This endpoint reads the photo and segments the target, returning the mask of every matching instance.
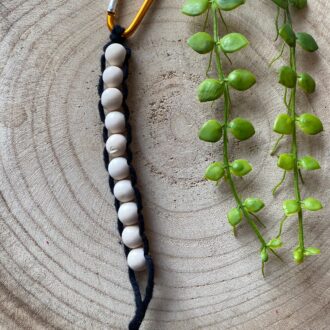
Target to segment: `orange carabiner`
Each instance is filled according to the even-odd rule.
[[[123,33],[123,36],[126,38],[130,37],[136,30],[141,22],[146,13],[150,7],[153,1],[154,0],[145,0],[134,18],[129,26],[127,27]],[[112,31],[115,25],[115,14],[118,1],[119,0],[110,0],[108,8],[107,20],[107,24],[110,31]]]

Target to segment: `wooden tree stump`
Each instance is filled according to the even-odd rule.
[[[201,28],[202,19],[191,19],[179,14],[182,1],[164,0],[155,2],[139,30],[129,42],[133,51],[131,67],[129,103],[132,113],[134,160],[144,201],[146,224],[156,269],[154,296],[142,329],[314,329],[328,329],[330,321],[329,175],[328,168],[330,142],[328,108],[330,81],[329,0],[310,0],[309,8],[294,15],[297,29],[311,32],[317,39],[320,49],[316,56],[298,52],[299,67],[317,78],[318,92],[309,98],[299,92],[299,111],[313,111],[324,121],[326,132],[317,137],[299,137],[301,152],[310,153],[321,160],[322,170],[306,176],[303,194],[321,199],[327,207],[322,212],[306,215],[306,242],[321,248],[322,254],[297,267],[291,259],[291,251],[297,243],[297,221],[293,218],[286,223],[282,263],[273,258],[266,268],[266,279],[261,276],[257,242],[247,226],[241,226],[237,240],[231,232],[224,214],[235,204],[225,185],[215,186],[202,179],[205,166],[221,157],[221,145],[210,146],[197,140],[197,129],[207,118],[211,118],[219,105],[201,105],[196,101],[195,90],[205,73],[207,58],[194,53],[186,46],[186,38]],[[0,244],[0,329],[125,329],[134,311],[133,295],[128,279],[126,262],[116,227],[116,216],[102,160],[102,129],[97,110],[98,95],[99,57],[109,34],[105,25],[106,1],[73,1],[2,0],[0,6],[1,19],[0,66],[1,71],[0,92],[1,105],[0,122],[1,153]],[[271,128],[274,117],[283,110],[282,91],[276,80],[275,68],[269,69],[268,64],[277,51],[273,41],[275,8],[269,0],[252,1],[226,16],[231,29],[244,33],[251,42],[251,47],[232,57],[234,67],[245,67],[255,72],[259,83],[247,93],[233,93],[234,113],[250,119],[258,132],[251,141],[231,144],[231,157],[248,158],[254,165],[254,171],[238,184],[242,196],[261,196],[268,206],[262,215],[268,225],[264,235],[273,236],[277,232],[282,200],[293,195],[291,176],[275,198],[271,197],[271,189],[282,175],[268,153],[275,138]],[[123,1],[120,17],[124,26],[133,17],[141,1]],[[285,142],[280,150],[289,150]]]

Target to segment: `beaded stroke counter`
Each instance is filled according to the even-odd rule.
[[[91,329],[124,329],[134,311],[133,296],[127,276],[127,267],[117,232],[115,211],[102,161],[103,142],[100,133],[102,129],[96,107],[98,100],[96,88],[102,46],[109,38],[104,22],[104,5],[96,1],[36,2],[31,0],[22,2],[2,1],[0,11],[2,15],[0,52],[1,82],[0,130],[1,134],[0,327],[6,329],[32,328]],[[321,248],[322,254],[299,267],[293,265],[290,252],[296,241],[295,223],[289,223],[285,234],[284,265],[275,261],[266,266],[266,281],[261,278],[256,242],[246,227],[240,228],[237,239],[233,238],[224,217],[231,201],[225,187],[216,188],[202,179],[204,169],[219,151],[200,142],[196,136],[200,123],[209,118],[206,105],[204,113],[195,97],[195,88],[205,75],[200,69],[208,61],[193,53],[185,44],[187,37],[201,29],[202,22],[183,17],[179,11],[183,1],[156,1],[129,45],[135,52],[130,64],[129,101],[132,124],[134,161],[143,197],[147,232],[156,270],[154,295],[142,329],[218,329],[221,322],[222,328],[253,329],[267,328],[274,329],[325,329],[329,322],[329,237],[328,206],[316,216],[306,217],[308,240]],[[274,6],[268,1],[248,1],[245,6],[229,15],[230,28],[243,32],[251,42],[251,47],[242,54],[235,55],[235,64],[252,69],[258,81],[252,93],[232,97],[236,112],[251,118],[256,128],[256,136],[244,144],[232,144],[232,153],[253,160],[254,170],[246,180],[238,181],[240,190],[245,196],[255,191],[264,198],[268,207],[263,213],[270,235],[279,227],[275,224],[281,217],[280,203],[283,197],[274,200],[269,191],[276,183],[280,174],[268,154],[275,136],[271,129],[273,119],[282,107],[282,88],[276,85],[276,75],[266,66],[276,52],[273,40]],[[327,175],[329,136],[327,114],[330,71],[328,38],[329,4],[324,0],[310,2],[309,9],[297,14],[295,24],[297,30],[308,30],[315,36],[320,47],[318,55],[304,58],[301,66],[319,80],[317,94],[310,97],[299,97],[306,110],[316,113],[325,123],[325,132],[312,139],[301,139],[300,144],[306,153],[313,152],[323,166],[320,172],[307,178],[306,190],[329,205],[329,179]],[[136,5],[125,1],[121,9],[121,23],[125,26],[136,12]]]

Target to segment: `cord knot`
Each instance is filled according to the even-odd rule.
[[[111,31],[110,38],[113,44],[114,43],[118,43],[123,44],[125,40],[125,37],[123,37],[123,33],[125,30],[124,28],[119,25],[115,25],[114,29]]]

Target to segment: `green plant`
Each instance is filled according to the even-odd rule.
[[[264,207],[263,201],[257,198],[248,198],[244,200],[240,197],[233,176],[242,177],[248,174],[252,169],[251,163],[244,159],[230,160],[228,141],[230,133],[235,138],[241,141],[251,138],[255,133],[254,127],[250,121],[239,117],[230,120],[230,114],[232,113],[231,90],[244,91],[252,87],[256,82],[256,78],[250,71],[243,69],[234,69],[226,76],[223,66],[223,58],[248,46],[249,42],[246,37],[239,33],[230,33],[220,36],[220,20],[227,31],[227,26],[223,17],[223,11],[229,11],[245,3],[245,0],[213,0],[209,1],[199,0],[187,0],[182,9],[183,13],[190,16],[197,16],[205,13],[206,17],[204,25],[206,28],[210,12],[213,23],[213,36],[206,32],[198,32],[188,39],[188,45],[199,54],[210,54],[209,67],[206,73],[207,77],[199,86],[197,91],[199,102],[206,102],[214,101],[223,98],[223,122],[212,118],[203,124],[199,132],[199,138],[204,141],[214,143],[223,140],[223,159],[209,165],[205,173],[205,179],[219,183],[222,179],[228,184],[236,204],[227,214],[228,221],[236,235],[238,225],[245,219],[260,242],[260,254],[262,265],[262,270],[264,274],[264,265],[268,260],[268,252],[278,255],[274,250],[282,246],[280,239],[276,238],[266,242],[257,225],[262,223],[256,214]],[[210,78],[208,74],[213,59],[215,59],[215,66],[217,77]]]
[[[304,230],[304,223],[303,219],[305,211],[319,211],[322,207],[321,202],[316,199],[311,197],[302,199],[300,189],[300,180],[303,184],[302,170],[308,171],[320,169],[320,165],[316,159],[310,156],[299,157],[298,148],[298,131],[308,135],[314,135],[320,133],[323,129],[322,123],[318,117],[313,114],[305,113],[298,115],[296,103],[297,91],[297,86],[301,88],[305,93],[314,93],[316,84],[312,76],[307,73],[300,73],[297,71],[296,48],[298,44],[304,51],[313,52],[317,51],[318,47],[317,43],[310,34],[303,32],[295,32],[292,24],[291,11],[292,6],[300,9],[307,6],[307,0],[271,0],[276,4],[277,8],[276,24],[277,36],[282,39],[283,45],[279,56],[274,59],[271,64],[283,56],[286,45],[289,49],[289,65],[281,67],[279,71],[279,83],[284,86],[285,90],[284,95],[284,101],[286,112],[278,115],[273,126],[273,130],[280,135],[272,151],[272,156],[276,153],[280,142],[285,135],[291,136],[291,149],[290,153],[279,154],[277,164],[283,171],[283,175],[281,180],[277,186],[272,190],[274,195],[286,178],[286,173],[289,171],[293,172],[294,200],[284,200],[283,205],[284,217],[280,223],[280,230],[277,237],[280,239],[284,222],[291,216],[298,215],[298,245],[293,252],[293,258],[298,264],[303,262],[306,256],[315,255],[320,253],[319,249],[311,247],[305,247]],[[280,27],[279,20],[283,15],[283,21]]]

